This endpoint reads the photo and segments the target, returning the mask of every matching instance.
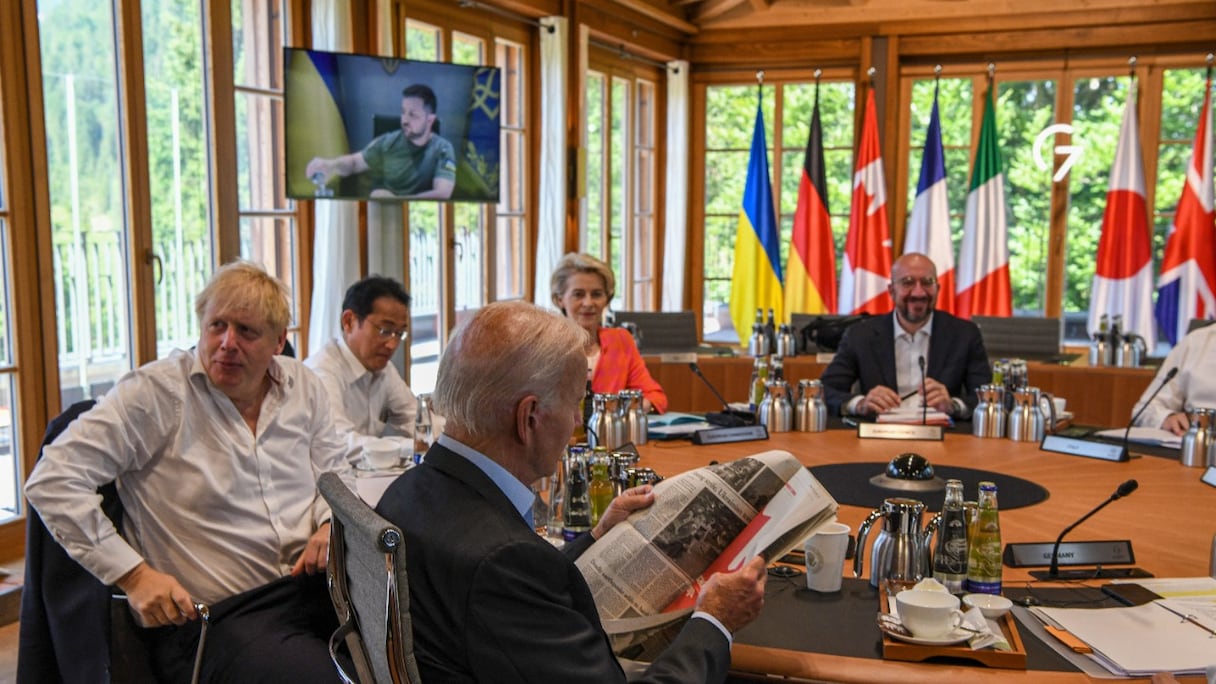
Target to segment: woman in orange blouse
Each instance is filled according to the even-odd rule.
[[[666,410],[668,401],[663,389],[650,375],[629,332],[620,328],[601,327],[603,311],[615,293],[615,277],[608,265],[590,255],[571,253],[561,259],[551,277],[551,294],[553,303],[568,317],[574,320],[589,333],[586,352],[592,392],[598,393],[614,393],[626,389],[642,389],[644,407],[661,413]]]

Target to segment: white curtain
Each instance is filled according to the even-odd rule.
[[[313,285],[308,340],[309,352],[319,350],[326,342],[340,331],[341,303],[346,286],[359,278],[358,221],[357,204],[350,201],[316,201],[313,253]],[[325,50],[351,51],[352,33],[348,0],[313,0],[312,7],[313,48]]]
[[[539,203],[538,212],[538,238],[535,259],[536,284],[533,301],[539,306],[552,307],[548,283],[553,268],[562,255],[566,208],[566,117],[568,54],[567,46],[568,22],[564,17],[548,17],[539,21],[541,88],[539,101],[541,106]]]
[[[667,141],[665,228],[663,275],[661,289],[661,311],[679,311],[683,309],[688,225],[687,209],[689,153],[688,136],[689,126],[689,63],[685,61],[672,61],[667,66]]]
[[[405,283],[407,291],[410,285],[404,280],[404,261],[405,237],[403,227],[404,204],[397,202],[368,202],[368,273],[391,277]],[[380,29],[376,42],[378,54],[392,56],[392,30],[393,26],[391,0],[376,0],[377,25]],[[403,354],[396,354],[393,360],[403,367]]]

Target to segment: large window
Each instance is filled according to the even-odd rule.
[[[118,80],[119,57],[112,5],[91,0],[39,1],[38,7],[49,187],[61,399],[64,406],[85,397],[100,395],[122,374],[136,365],[132,337],[130,255],[131,224],[126,199],[128,193],[122,162],[122,111]]]
[[[705,88],[705,168],[703,318],[703,338],[713,341],[736,342],[740,339],[731,320],[729,310],[734,247],[744,189],[757,104],[756,85],[710,85]],[[809,79],[766,82],[759,92],[769,150],[769,165],[780,227],[782,269],[788,261],[789,242],[815,98],[815,83]],[[847,230],[851,192],[855,95],[853,82],[835,80],[819,83],[819,103],[822,126],[828,200],[838,263],[843,259],[843,248]],[[780,164],[774,164],[772,150],[780,150]]]
[[[0,524],[21,514],[20,485],[23,481],[16,416],[17,399],[16,392],[17,365],[14,353],[14,333],[11,292],[11,227],[13,223],[11,208],[7,199],[11,194],[6,173],[7,157],[3,135],[8,123],[0,119]],[[0,88],[0,105],[4,102],[5,92]]]
[[[285,0],[231,0],[236,154],[236,187],[238,202],[240,256],[262,264],[286,283],[293,293],[293,309],[289,340],[300,350],[300,280],[298,272],[298,229],[295,203],[286,198],[284,160],[283,46],[289,25],[288,4]]]
[[[471,12],[468,23],[454,22],[446,11],[428,9],[421,3],[408,5],[404,29],[405,56],[411,59],[473,65],[490,64],[501,68],[500,202],[496,205],[464,202],[411,202],[407,204],[409,235],[409,290],[413,299],[409,382],[415,393],[433,390],[438,363],[449,332],[487,302],[522,297],[529,263],[525,241],[530,192],[526,167],[530,126],[525,87],[527,63],[526,46],[534,29],[496,21],[491,25]]]
[[[607,55],[592,47],[591,69],[584,77],[586,172],[586,195],[582,207],[582,250],[600,257],[612,267],[618,285],[610,308],[618,310],[653,310],[657,303],[656,265],[658,176],[655,132],[660,120],[657,111],[662,69],[654,66],[622,64],[620,57]]]

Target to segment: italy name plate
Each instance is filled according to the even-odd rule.
[[[943,441],[943,427],[939,425],[927,425],[884,423],[859,423],[857,427],[858,438],[873,439],[915,440],[928,441]]]

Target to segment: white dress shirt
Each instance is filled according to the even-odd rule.
[[[1178,375],[1164,386],[1135,422],[1140,426],[1160,428],[1166,417],[1175,412],[1184,411],[1189,408],[1216,408],[1216,324],[1189,332],[1169,353],[1160,367],[1160,371],[1144,392],[1133,408],[1132,415],[1136,414],[1159,384],[1170,368],[1178,368]]]
[[[53,444],[46,447],[25,488],[26,496],[67,553],[105,584],[112,584],[144,560],[154,569],[174,576],[195,600],[212,603],[287,575],[314,531],[331,515],[315,484],[321,472],[337,471],[353,490],[354,474],[344,462],[321,383],[296,360],[276,356],[268,369],[272,380],[253,433],[232,401],[211,383],[193,351],[179,351],[126,374],[96,406],[75,420]],[[100,509],[96,487],[115,480],[124,509],[122,537]]]
[[[898,315],[893,315],[895,358],[897,385],[896,391],[901,398],[910,393],[919,391],[922,383],[922,372],[919,359],[923,358],[927,364],[932,333],[932,314],[922,327],[913,333],[907,332],[900,324]]]
[[[335,428],[339,436],[344,441],[347,460],[354,463],[360,459],[364,444],[370,439],[384,437],[386,429],[394,431],[387,438],[399,442],[409,455],[414,451],[414,422],[418,407],[417,399],[391,362],[382,370],[373,372],[368,370],[350,349],[342,337],[334,338],[304,362],[321,380],[329,400]],[[434,432],[438,434],[438,425]]]

